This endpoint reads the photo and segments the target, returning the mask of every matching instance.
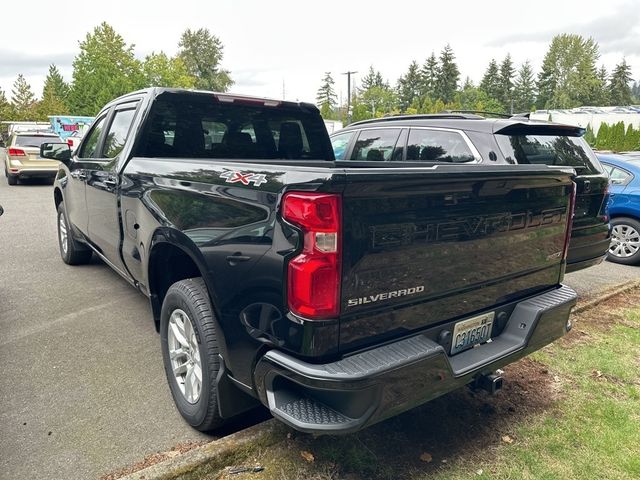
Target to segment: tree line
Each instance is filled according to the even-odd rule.
[[[609,73],[604,66],[596,66],[600,56],[598,44],[593,39],[571,34],[561,34],[553,38],[545,55],[540,72],[536,75],[528,59],[517,67],[509,53],[502,59],[491,59],[479,84],[475,86],[468,76],[462,81],[452,48],[447,44],[437,57],[434,51],[421,65],[414,59],[392,87],[372,65],[352,94],[351,101],[351,120],[355,121],[392,114],[436,113],[445,110],[471,110],[507,113],[529,112],[535,109],[565,109],[588,105],[593,106],[628,105],[640,102],[640,82],[633,82],[630,65],[624,59]],[[324,117],[347,121],[349,116],[343,104],[339,106],[332,76],[327,72],[317,93],[316,101]]]
[[[85,35],[85,39],[80,42],[80,50],[73,62],[72,80],[67,84],[55,64],[50,65],[41,96],[39,100],[22,74],[18,74],[11,92],[11,100],[0,88],[0,120],[47,121],[49,115],[64,115],[68,114],[94,116],[106,103],[119,96],[138,89],[154,86],[192,88],[220,91],[226,91],[233,83],[229,71],[222,68],[223,52],[222,42],[206,28],[184,31],[179,39],[177,55],[171,57],[162,51],[149,54],[142,61],[135,57],[134,44],[128,44],[108,23],[104,22]]]

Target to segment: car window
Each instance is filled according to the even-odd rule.
[[[135,113],[135,108],[127,109],[117,110],[112,121],[105,139],[103,150],[102,158],[114,158],[123,150]]]
[[[326,128],[318,112],[292,105],[267,105],[217,102],[211,95],[195,94],[175,94],[167,92],[155,100],[141,136],[136,155],[148,157],[199,158],[322,160],[334,160],[330,144],[327,140]]]
[[[335,135],[331,137],[331,142],[334,154],[336,160],[346,160],[347,150],[349,144],[355,133],[354,131],[350,131]]]
[[[609,175],[610,183],[613,185],[626,185],[633,179],[633,175],[623,169],[612,166],[611,165]]]
[[[40,135],[36,136],[20,135],[16,135],[14,143],[14,146],[31,147],[39,148],[42,143],[49,142],[59,142],[61,141],[59,137],[54,135],[48,136],[44,136]]]
[[[509,135],[497,134],[495,136],[501,150],[508,162],[523,164],[536,164],[574,167],[578,174],[596,174],[602,171],[600,164],[592,150],[582,137],[550,135]]]
[[[469,162],[476,160],[467,143],[460,133],[455,132],[425,129],[411,129],[407,145],[407,153],[406,157],[407,161],[419,161],[438,162],[461,163]]]
[[[78,156],[81,158],[93,158],[96,153],[97,145],[104,126],[106,115],[96,121],[91,129],[88,133],[83,143],[80,151]]]
[[[361,131],[356,142],[350,159],[358,161],[389,161],[392,157],[401,129],[369,129]]]

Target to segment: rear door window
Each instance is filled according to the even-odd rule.
[[[608,170],[610,182],[613,185],[620,185],[624,186],[628,184],[633,178],[632,174],[620,168],[613,166],[608,166],[607,170]]]
[[[509,135],[497,134],[495,137],[504,156],[509,163],[550,165],[575,168],[578,175],[595,174],[604,172],[594,153],[582,137],[550,135]]]
[[[407,145],[407,161],[445,162],[452,163],[462,163],[474,161],[475,157],[462,135],[457,132],[426,129],[411,129]]]
[[[401,129],[389,128],[391,129],[369,129],[361,131],[356,142],[350,159],[357,161],[387,161],[391,160],[395,148],[401,131]]]

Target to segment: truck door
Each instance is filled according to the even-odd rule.
[[[117,167],[135,116],[139,101],[129,102],[115,106],[107,123],[108,127],[100,146],[100,155],[91,162],[86,163],[86,199],[88,211],[88,222],[89,238],[93,244],[106,259],[125,276],[129,278],[120,254],[121,232],[117,195],[119,186],[118,181]]]
[[[86,169],[87,163],[93,161],[93,159],[98,153],[98,148],[101,140],[107,117],[107,113],[98,117],[85,137],[79,149],[75,153],[69,167],[70,173],[64,185],[65,206],[69,222],[84,235],[88,236],[88,213],[85,195],[87,173]]]

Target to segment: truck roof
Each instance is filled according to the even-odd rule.
[[[216,92],[205,90],[176,88],[160,87],[150,87],[125,94],[111,101],[105,108],[106,108],[129,97],[141,95],[141,94],[150,96],[154,98],[164,93],[184,94],[197,94],[210,95],[221,101],[232,102],[236,101],[240,102],[256,103],[260,103],[266,106],[282,106],[311,108],[317,110],[317,105],[306,102],[297,102],[279,99],[273,99],[269,98],[224,92]]]

